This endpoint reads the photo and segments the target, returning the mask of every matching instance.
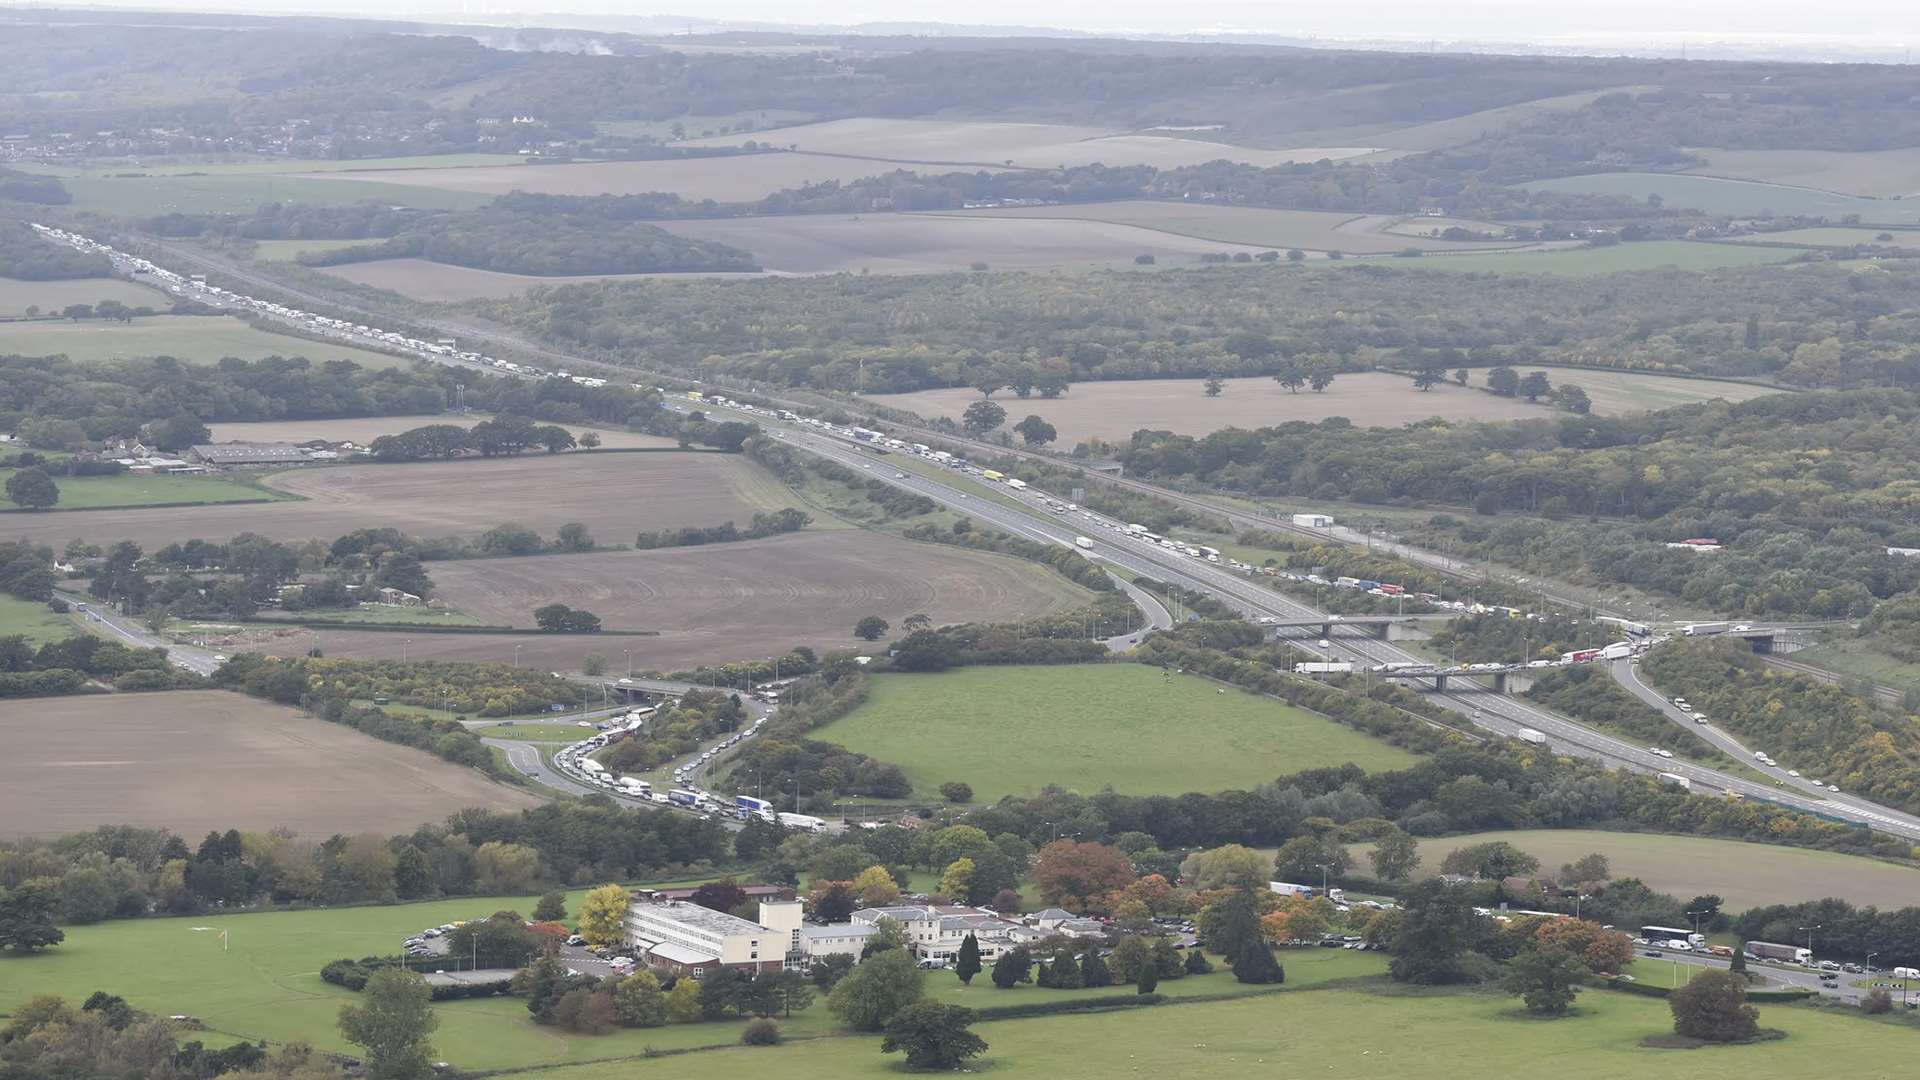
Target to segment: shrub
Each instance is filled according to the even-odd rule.
[[[782,1034],[779,1025],[770,1019],[757,1019],[748,1023],[742,1031],[740,1041],[743,1046],[771,1046],[779,1044],[782,1040]]]

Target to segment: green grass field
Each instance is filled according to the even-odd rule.
[[[814,732],[814,736],[901,765],[920,793],[929,794],[947,780],[971,783],[977,801],[990,802],[1008,794],[1031,795],[1051,783],[1090,793],[1108,786],[1129,794],[1168,794],[1252,786],[1301,769],[1352,762],[1370,770],[1402,767],[1416,760],[1411,754],[1317,716],[1267,699],[1187,676],[1164,680],[1160,670],[1131,663],[1072,666],[979,668],[933,675],[893,675],[877,677],[870,699],[847,716]]]
[[[60,494],[58,504],[48,512],[187,503],[225,503],[255,501],[283,501],[292,497],[268,489],[214,475],[194,476],[158,476],[126,473],[114,476],[55,478]],[[42,511],[27,511],[8,503],[0,503],[0,513],[25,513]],[[0,469],[0,485],[16,470]]]
[[[1866,679],[1878,684],[1905,690],[1920,690],[1920,665],[1909,663],[1876,648],[1873,638],[1837,638],[1794,652],[1791,659],[1841,674]]]
[[[1653,889],[1685,897],[1709,893],[1722,895],[1728,910],[1838,896],[1859,905],[1908,906],[1920,892],[1920,870],[1862,857],[1821,851],[1698,837],[1585,830],[1515,830],[1420,840],[1421,865],[1416,877],[1437,873],[1442,858],[1459,847],[1497,840],[1508,842],[1541,860],[1543,874],[1554,875],[1559,867],[1593,851],[1608,856],[1613,877],[1640,877]],[[1370,844],[1349,845],[1363,868]]]
[[[475,734],[485,738],[512,739],[566,743],[577,741],[593,733],[589,729],[580,727],[573,723],[512,723],[471,728]]]
[[[196,1016],[216,1031],[275,1042],[302,1038],[326,1049],[348,1051],[335,1026],[338,1009],[355,995],[319,980],[318,969],[330,959],[395,953],[404,937],[427,926],[486,916],[503,908],[531,912],[534,896],[470,898],[405,905],[127,920],[66,928],[67,940],[55,950],[24,957],[0,954],[0,1014],[40,993],[55,993],[77,1003],[96,989],[109,988],[147,1012]],[[536,1027],[528,1018],[523,999],[500,998],[448,1003],[435,1008],[442,1021],[436,1037],[442,1056],[466,1066],[493,1068],[639,1054],[646,1048],[737,1043],[738,1024],[690,1025],[593,1038]],[[824,1030],[832,1021],[822,1008],[809,1021]],[[576,910],[583,891],[568,893],[569,912]],[[226,952],[216,936],[220,929],[230,933]]]
[[[236,318],[224,316],[184,316],[158,315],[124,323],[96,321],[0,323],[0,353],[33,356],[64,354],[75,360],[94,361],[165,355],[193,363],[212,363],[228,356],[252,360],[269,356],[304,357],[316,364],[333,359],[348,359],[367,367],[381,368],[403,366],[409,361],[394,355],[259,330]]]
[[[1635,242],[1596,248],[1579,248],[1527,253],[1486,253],[1395,259],[1389,264],[1397,268],[1506,273],[1547,273],[1578,276],[1601,275],[1624,271],[1670,268],[1700,270],[1781,263],[1800,253],[1794,250],[1721,244],[1679,240]]]
[[[426,626],[478,626],[484,624],[477,618],[459,611],[418,607],[411,608],[383,606],[373,607],[362,606],[350,609],[311,610],[278,612],[267,616],[276,621],[351,624],[380,623],[402,623]]]
[[[1644,173],[1605,173],[1531,182],[1519,186],[1533,190],[1621,196],[1641,201],[1658,194],[1667,206],[1737,216],[1758,216],[1762,214],[1820,216],[1837,221],[1845,215],[1858,214],[1863,224],[1920,224],[1920,201],[1864,198],[1813,189],[1691,175]]]
[[[1580,996],[1574,1015],[1554,1022],[1527,1018],[1506,995],[1451,991],[1382,995],[1359,988],[1274,993],[1225,1002],[990,1022],[975,1026],[990,1048],[969,1071],[1053,1080],[1109,1080],[1113,1077],[1334,1077],[1364,1080],[1429,1080],[1434,1077],[1535,1074],[1544,1066],[1559,1080],[1746,1080],[1843,1072],[1850,1077],[1892,1078],[1911,1074],[1914,1034],[1900,1025],[1868,1022],[1846,1014],[1783,1006],[1762,1006],[1761,1025],[1787,1032],[1784,1041],[1684,1051],[1643,1048],[1642,1037],[1672,1032],[1665,1001],[1591,989]],[[899,1055],[882,1055],[876,1036],[809,1040],[777,1049],[738,1048],[676,1057],[669,1065],[675,1080],[725,1080],[775,1070],[782,1080],[850,1080],[898,1077]],[[530,1080],[624,1080],[639,1073],[634,1062],[543,1070],[523,1075]]]
[[[27,281],[0,277],[0,316],[23,315],[28,307],[38,308],[41,312],[56,312],[72,304],[93,304],[113,299],[130,307],[147,306],[162,311],[171,305],[171,297],[163,292],[113,278],[88,278],[53,281]]]
[[[74,617],[55,613],[43,602],[23,600],[8,596],[0,596],[0,636],[23,636],[35,645],[62,640],[83,631]]]

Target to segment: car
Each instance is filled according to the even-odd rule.
[[[1643,951],[1643,955],[1649,957],[1658,958],[1662,957],[1662,953],[1656,949],[1647,949]]]
[[[1791,770],[1791,769],[1786,772],[1789,777],[1799,778],[1802,775],[1796,770]]]
[[[1835,785],[1830,784],[1826,786],[1829,792],[1837,793],[1841,790]]]
[[[894,478],[899,479],[904,479],[906,475],[902,472],[897,472],[894,474]]]

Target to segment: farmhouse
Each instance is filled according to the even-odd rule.
[[[625,924],[625,938],[634,955],[658,970],[696,978],[724,966],[758,973],[782,971],[791,955],[802,956],[802,904],[796,900],[761,901],[758,923],[681,900],[658,900],[637,896],[630,901]]]

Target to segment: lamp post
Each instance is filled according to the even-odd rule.
[[[1807,934],[1807,948],[1811,958],[1813,950],[1813,937],[1814,931],[1824,928],[1824,924],[1816,924],[1811,926],[1803,926],[1796,928]]]
[[[1314,864],[1322,870],[1323,883],[1321,896],[1325,897],[1328,893],[1328,875],[1330,864],[1324,863]]]
[[[403,665],[407,663],[408,649],[410,645],[410,638],[406,639],[403,639],[402,658]]]
[[[1590,898],[1589,894],[1580,893],[1575,896],[1576,904],[1576,908],[1575,917],[1577,921],[1580,917],[1580,904],[1586,899]]]
[[[517,669],[520,665],[520,653],[523,645],[517,643],[514,647],[514,665]]]
[[[632,674],[632,668],[631,649],[625,649],[626,669],[626,677],[631,678]]]

